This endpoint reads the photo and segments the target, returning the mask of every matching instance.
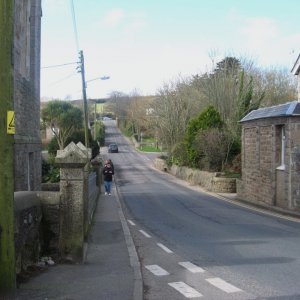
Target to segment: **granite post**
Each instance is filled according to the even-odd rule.
[[[60,167],[60,223],[59,246],[59,250],[62,260],[75,263],[82,263],[84,258],[85,217],[87,199],[86,186],[86,178],[87,174],[85,166],[89,163],[91,156],[90,149],[85,148],[81,143],[75,144],[72,142],[63,150],[59,150],[55,159],[55,163]]]

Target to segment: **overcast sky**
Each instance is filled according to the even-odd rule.
[[[72,0],[42,0],[43,15],[42,20],[41,79],[41,98],[78,99],[82,98],[81,78],[76,69],[78,60],[78,51],[82,49],[85,57],[86,81],[105,76],[110,76],[110,80],[95,80],[87,83],[87,97],[92,98],[105,98],[113,91],[119,91],[129,94],[135,90],[144,95],[154,94],[164,83],[175,79],[180,75],[184,77],[201,73],[211,68],[210,54],[215,53],[217,61],[228,55],[247,57],[255,61],[258,67],[285,67],[291,69],[300,52],[300,31],[299,22],[300,0],[122,0],[73,0],[76,22],[75,31],[72,12]],[[43,68],[68,63],[73,64],[52,68]]]

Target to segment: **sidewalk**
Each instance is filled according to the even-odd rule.
[[[21,285],[13,299],[20,300],[33,300],[37,299],[50,300],[82,300],[142,300],[142,281],[139,263],[136,252],[120,203],[116,188],[114,185],[111,196],[100,195],[97,208],[94,216],[94,220],[89,237],[85,264],[79,264],[75,265],[67,264],[59,264],[49,268],[48,270],[32,278],[26,283]]]

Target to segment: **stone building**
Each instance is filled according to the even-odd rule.
[[[299,55],[293,67],[291,72],[298,77],[298,101],[300,101],[300,55]]]
[[[16,132],[14,137],[15,139],[14,155],[15,169],[15,191],[27,191],[40,190],[41,186],[41,149],[40,126],[40,52],[41,30],[41,18],[42,14],[41,7],[41,0],[15,0],[15,7],[14,42],[13,56],[14,64],[14,96],[15,128]]]
[[[293,211],[300,211],[300,107],[300,103],[295,101],[272,107],[262,108],[251,112],[241,120],[242,130],[242,179],[237,181],[237,197],[253,203],[271,207],[277,207]]]

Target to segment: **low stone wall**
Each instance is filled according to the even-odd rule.
[[[18,275],[27,270],[28,267],[36,264],[42,255],[50,255],[56,259],[58,258],[59,217],[59,204],[60,194],[57,192],[35,192],[21,191],[14,193],[15,213],[15,238],[16,274]]]
[[[44,191],[59,191],[60,189],[60,187],[59,182],[57,183],[42,183],[41,186],[41,190]]]
[[[134,136],[132,136],[131,139],[132,143],[133,143],[135,148],[139,148],[140,147],[140,143],[136,140]]]
[[[37,262],[40,256],[40,226],[42,218],[42,213],[40,200],[35,192],[15,192],[14,196],[15,208],[15,234],[14,232],[15,240],[16,271],[17,275],[26,270],[28,266],[32,265]]]
[[[35,265],[42,256],[50,256],[56,261],[60,261],[59,245],[61,216],[60,201],[61,193],[56,191],[41,191],[29,192],[26,191],[22,192],[15,192],[14,196],[15,206],[15,232],[16,266],[16,274],[19,275],[27,271],[28,267]],[[88,218],[87,222],[90,224],[100,191],[99,184],[102,184],[98,178],[99,182],[93,180],[88,188],[90,196],[87,200]],[[92,177],[97,178],[95,174]]]
[[[157,158],[154,162],[154,166],[158,169],[162,171],[166,171],[176,177],[186,181],[194,185],[198,185],[209,191],[220,193],[236,193],[236,179],[230,178],[220,177],[220,173],[209,172],[173,165],[170,167],[167,166],[165,160]]]
[[[89,150],[79,143],[76,145],[72,142],[65,150],[60,152],[60,156],[55,157],[61,165],[60,176],[61,180],[59,184],[49,184],[43,185],[43,191],[32,191],[34,192],[23,191],[15,192],[14,197],[15,220],[14,229],[15,227],[16,271],[17,275],[24,273],[25,274],[29,266],[32,266],[39,262],[41,256],[50,256],[56,260],[60,260],[66,257],[65,249],[70,250],[71,253],[75,247],[80,248],[80,252],[76,253],[67,261],[74,262],[83,262],[84,256],[84,242],[85,238],[88,233],[96,207],[102,181],[101,164],[94,162],[92,168],[89,161]],[[72,243],[66,245],[65,240],[72,240],[76,234],[80,235],[75,246]]]
[[[166,161],[162,159],[158,158],[156,158],[153,163],[154,163],[155,168],[156,168],[161,171],[167,171],[168,169],[168,167]]]
[[[212,183],[212,191],[218,193],[236,193],[236,179],[234,178],[216,177],[214,177]]]
[[[37,192],[38,196],[41,202],[42,216],[41,229],[40,227],[41,237],[41,255],[49,255],[56,260],[58,257],[59,242],[60,204],[60,192],[45,191],[43,192]]]

